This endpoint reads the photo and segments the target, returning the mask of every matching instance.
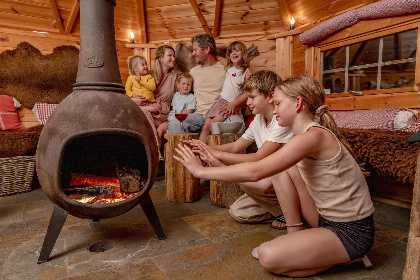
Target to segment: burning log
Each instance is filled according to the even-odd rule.
[[[104,195],[112,193],[112,191],[115,187],[116,186],[108,185],[96,185],[92,186],[88,185],[79,185],[75,186],[72,186],[68,188],[65,189],[64,192],[67,195],[78,194],[97,195],[104,194]]]
[[[129,193],[133,193],[138,192],[142,189],[143,189],[144,185],[141,179],[141,175],[140,171],[136,169],[125,168],[119,172],[119,178],[120,188],[121,192]]]

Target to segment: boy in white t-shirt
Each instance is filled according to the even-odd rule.
[[[274,115],[274,105],[271,100],[275,87],[281,83],[281,78],[274,72],[267,70],[261,70],[250,76],[241,86],[241,91],[245,92],[248,96],[247,103],[248,107],[255,116],[249,127],[241,137],[234,142],[222,145],[214,146],[208,146],[202,142],[197,140],[193,140],[188,143],[197,154],[211,166],[217,166],[223,163],[232,164],[247,162],[255,162],[273,153],[282,147],[289,139],[293,137],[293,133],[290,128],[280,127]],[[241,187],[245,194],[236,200],[230,207],[230,213],[235,220],[242,223],[248,223],[265,221],[273,218],[279,216],[282,212],[276,195],[272,186],[271,180],[264,180],[258,184],[263,186],[263,190],[258,191],[254,188],[248,187],[256,183],[241,183]],[[238,154],[252,144],[254,141],[259,149],[256,153],[244,154]]]

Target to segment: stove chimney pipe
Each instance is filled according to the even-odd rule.
[[[121,80],[118,63],[116,46],[114,24],[114,8],[116,4],[116,0],[79,0],[80,4],[80,51],[77,78],[74,86],[74,90],[85,90],[89,89],[98,90],[110,90],[125,93],[125,90]]]

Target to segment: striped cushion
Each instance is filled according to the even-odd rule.
[[[13,99],[11,96],[4,95],[0,95],[0,131],[11,130],[23,130],[24,128],[20,123]]]
[[[354,129],[371,129],[390,130],[394,130],[394,120],[398,113],[404,109],[396,108],[389,109],[360,110],[342,112],[330,112],[338,126],[338,127]]]

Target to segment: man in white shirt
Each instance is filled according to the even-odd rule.
[[[216,45],[214,40],[210,35],[204,34],[199,34],[191,39],[193,50],[192,54],[195,58],[197,65],[190,70],[190,74],[194,77],[194,93],[196,100],[196,111],[188,116],[182,125],[182,130],[186,132],[200,132],[204,124],[205,120],[203,116],[220,97],[220,93],[222,90],[225,78],[225,73],[224,66],[216,59]],[[168,128],[168,133],[177,133],[181,132],[181,125],[176,119],[171,121]]]

